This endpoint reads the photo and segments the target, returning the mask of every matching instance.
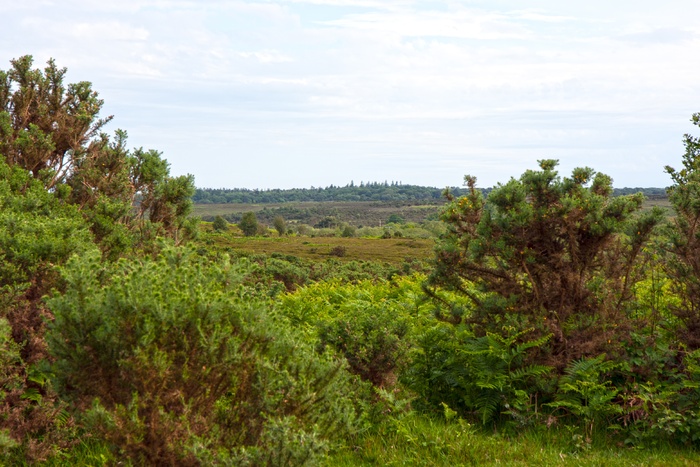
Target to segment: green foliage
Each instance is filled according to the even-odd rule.
[[[656,446],[664,444],[689,445],[697,446],[700,441],[700,412],[696,403],[700,395],[700,352],[696,350],[688,353],[671,348],[663,348],[660,344],[652,345],[642,341],[644,355],[648,361],[646,366],[657,370],[638,376],[640,367],[634,366],[632,373],[635,377],[621,395],[623,411],[621,419],[626,437],[625,442],[632,445],[649,446]],[[638,357],[634,355],[631,360],[638,364]]]
[[[342,235],[346,225],[355,226],[357,230],[357,235],[363,237],[379,237],[382,232],[381,225],[386,225],[387,212],[394,212],[407,221],[401,224],[388,224],[392,232],[400,230],[405,237],[418,238],[434,238],[445,228],[438,220],[438,213],[441,203],[434,201],[408,200],[400,202],[334,202],[296,203],[278,203],[266,205],[252,204],[194,204],[193,213],[206,221],[213,221],[216,215],[221,215],[231,223],[238,223],[243,213],[254,209],[259,222],[274,225],[275,218],[283,217],[289,228],[301,235],[313,236]],[[318,228],[310,227],[317,224]]]
[[[140,148],[130,153],[126,148],[127,132],[117,129],[113,141],[101,130],[112,118],[100,119],[99,114],[103,104],[89,82],[64,84],[66,69],[59,69],[51,59],[44,70],[32,69],[33,60],[30,55],[11,61],[12,67],[8,72],[0,71],[0,153],[7,164],[27,170],[49,190],[55,190],[64,200],[78,207],[88,221],[95,238],[107,258],[116,259],[134,244],[142,246],[157,235],[169,236],[179,241],[192,235],[194,224],[187,219],[191,209],[194,190],[193,176],[170,177],[168,164],[157,151],[144,151]]]
[[[224,217],[220,216],[216,216],[212,224],[213,229],[216,231],[227,231],[228,229],[228,223]]]
[[[391,215],[390,215],[386,222],[388,223],[401,224],[405,223],[405,219],[401,216],[398,214],[393,214]]]
[[[609,379],[610,372],[621,365],[605,359],[605,355],[600,355],[594,358],[583,359],[572,362],[566,369],[564,375],[560,378],[556,400],[545,405],[552,407],[563,409],[581,421],[586,439],[590,444],[596,425],[610,423],[612,417],[622,412],[622,407],[614,401],[620,390],[615,387]]]
[[[273,225],[274,229],[278,232],[279,236],[281,237],[285,235],[287,231],[286,223],[283,217],[281,216],[276,216],[273,220]]]
[[[44,459],[56,452],[61,447],[67,447],[73,443],[76,435],[72,417],[65,411],[66,405],[58,401],[55,394],[47,384],[47,374],[36,365],[28,366],[22,355],[28,346],[17,343],[13,338],[10,323],[4,318],[0,316],[0,465],[16,465],[18,460],[29,463],[35,463]]]
[[[345,225],[345,227],[343,227],[341,236],[344,237],[355,237],[356,233],[356,230],[354,226],[350,225]]]
[[[17,296],[12,293],[24,290],[34,282],[35,287],[42,287],[39,293],[45,293],[49,290],[42,282],[49,280],[46,276],[51,274],[55,265],[63,262],[72,254],[90,248],[91,237],[85,223],[75,207],[67,204],[54,193],[47,192],[42,183],[36,180],[27,172],[17,167],[10,167],[0,159],[0,260],[0,286],[4,293],[10,293],[10,297],[3,300],[6,306]]]
[[[7,416],[8,409],[6,402],[8,398],[12,399],[13,392],[18,392],[23,395],[25,383],[21,374],[14,370],[22,364],[22,360],[20,354],[20,345],[15,342],[12,338],[10,325],[5,318],[0,317],[0,400],[3,404],[0,414]],[[7,452],[11,449],[19,446],[19,444],[12,436],[12,427],[7,427],[3,423],[0,427],[0,452]]]
[[[33,61],[32,56],[24,56],[11,61],[12,67],[7,72],[0,70],[0,154],[4,155],[10,165],[17,165],[31,172],[35,178],[40,178],[50,189],[78,168],[75,162],[86,155],[85,147],[90,141],[111,118],[98,119],[103,103],[87,81],[66,85],[63,80],[67,70],[58,68],[53,60],[49,60],[44,70],[32,69]]]
[[[89,409],[82,418],[94,434],[107,441],[137,463],[176,463],[180,465],[219,462],[256,465],[281,459],[289,465],[299,465],[326,451],[331,444],[354,430],[356,415],[349,396],[353,391],[343,365],[329,356],[317,357],[312,348],[299,341],[281,316],[274,316],[242,283],[247,266],[220,260],[215,266],[184,249],[167,249],[154,260],[123,261],[106,268],[95,254],[72,259],[63,272],[68,286],[65,295],[56,295],[48,302],[56,317],[48,336],[57,386],[62,394]]]
[[[682,302],[673,307],[673,313],[679,318],[681,326],[675,330],[682,341],[692,349],[700,348],[700,138],[688,134],[684,135],[685,153],[682,160],[683,168],[677,171],[668,165],[666,169],[674,184],[668,189],[669,199],[676,213],[672,223],[666,231],[668,243],[662,247],[667,251],[665,267],[667,275],[673,280],[672,289]],[[694,125],[700,126],[700,114],[693,114],[692,121]]]
[[[282,298],[281,310],[289,317],[295,326],[304,328],[321,350],[331,349],[347,359],[351,371],[378,387],[393,386],[400,370],[407,364],[407,353],[413,344],[417,333],[429,316],[420,299],[420,277],[397,278],[389,282],[362,281],[355,284],[344,284],[336,280],[312,284]]]
[[[244,234],[246,236],[255,236],[258,232],[258,222],[254,212],[248,212],[244,213],[238,226]]]
[[[536,430],[524,430],[512,436],[494,436],[492,432],[484,432],[457,418],[448,421],[413,412],[401,418],[386,417],[377,428],[364,434],[357,439],[354,445],[332,455],[321,464],[331,467],[381,466],[489,466],[493,465],[516,466],[612,466],[685,467],[700,464],[700,456],[696,450],[663,444],[656,447],[641,449],[621,448],[612,440],[594,443],[587,450],[572,450],[571,435],[568,430],[555,428]]]
[[[47,357],[43,338],[46,320],[51,317],[40,298],[61,283],[56,268],[71,256],[95,249],[88,227],[76,207],[66,203],[61,191],[47,192],[43,183],[18,166],[9,166],[0,158],[0,328],[0,431],[11,438],[15,448],[7,452],[21,453],[24,458],[35,461],[48,455],[55,447],[68,441],[64,435],[71,436],[70,429],[60,434],[56,422],[56,414],[63,410],[63,405],[57,402],[55,395],[45,384],[38,366],[41,359]]]
[[[345,186],[331,186],[319,188],[268,189],[264,190],[235,188],[231,189],[215,188],[198,188],[193,198],[194,202],[198,204],[253,204],[302,203],[315,202],[320,203],[343,202],[388,202],[395,205],[408,201],[420,201],[424,203],[439,203],[445,188],[428,187],[395,183],[388,184],[373,182],[368,182],[361,185],[349,184]],[[615,196],[632,194],[642,191],[648,197],[663,198],[666,194],[663,188],[615,188],[613,192]],[[466,189],[453,186],[450,190],[454,196],[462,196],[468,194]],[[484,195],[489,192],[491,188],[483,189]]]
[[[442,412],[445,403],[463,416],[473,415],[484,425],[504,420],[501,415],[508,415],[507,419],[520,425],[533,423],[534,409],[537,397],[545,388],[545,376],[552,372],[552,367],[528,364],[528,354],[541,350],[551,336],[545,336],[535,340],[524,340],[527,331],[517,332],[513,329],[504,329],[504,336],[492,333],[478,338],[462,325],[456,327],[439,324],[426,332],[420,337],[419,350],[413,356],[411,366],[403,377],[406,384],[420,395],[420,399],[416,403],[418,408]]]
[[[442,216],[449,229],[438,249],[437,266],[429,281],[431,286],[460,291],[474,302],[472,314],[464,317],[476,333],[498,332],[502,325],[516,323],[519,330],[533,328],[540,335],[553,335],[549,355],[542,353],[543,361],[562,368],[572,359],[605,351],[618,352],[621,340],[629,326],[628,306],[633,299],[633,286],[640,278],[640,253],[663,215],[657,210],[637,214],[643,201],[641,194],[612,198],[611,178],[587,168],[575,168],[570,178],[561,178],[554,169],[558,161],[542,160],[538,171],[527,170],[518,180],[514,179],[493,189],[486,201],[475,187],[476,178],[466,176],[469,195],[457,199],[448,193],[449,203]]]
[[[141,219],[146,218],[151,222],[161,224],[166,233],[172,233],[183,227],[185,221],[191,210],[192,203],[191,198],[194,193],[194,179],[191,175],[176,177],[169,176],[169,164],[166,160],[161,158],[161,153],[154,150],[145,151],[138,149],[130,156],[133,169],[132,182],[139,197],[138,212],[137,218]]]
[[[385,183],[372,182],[359,185],[349,184],[343,187],[332,185],[324,188],[294,189],[285,190],[281,189],[258,190],[242,189],[219,189],[203,188],[197,189],[194,199],[195,203],[246,203],[250,204],[273,203],[342,201],[346,202],[369,201],[386,201],[399,202],[407,200],[439,200],[442,192],[440,188],[405,185],[398,183]],[[459,192],[459,188],[454,189]]]

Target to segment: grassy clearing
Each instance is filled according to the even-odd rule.
[[[380,432],[357,439],[355,445],[326,459],[324,466],[405,466],[476,466],[485,465],[520,466],[688,466],[700,465],[700,454],[690,450],[679,451],[666,448],[648,449],[634,449],[616,446],[582,446],[579,438],[565,430],[530,430],[515,438],[486,434],[462,421],[443,422],[415,414],[410,414],[404,418],[387,422]]]
[[[662,198],[658,199],[649,199],[645,200],[643,206],[642,210],[649,210],[654,207],[658,207],[664,210],[667,216],[669,217],[674,215],[673,208],[668,198]]]
[[[211,234],[210,238],[215,246],[222,248],[230,248],[251,253],[258,253],[269,254],[276,253],[295,256],[306,259],[319,261],[332,258],[348,261],[356,260],[385,262],[393,264],[399,264],[406,260],[430,260],[433,255],[434,240],[424,239],[392,238],[388,239],[368,238],[324,237],[235,237],[225,234]],[[331,254],[335,248],[336,254]]]
[[[193,215],[209,220],[215,216],[219,215],[236,222],[240,215],[246,212],[255,212],[259,221],[266,224],[270,224],[275,216],[281,216],[288,222],[292,224],[301,224],[314,225],[323,219],[330,217],[339,223],[348,223],[355,226],[380,226],[387,223],[389,217],[393,214],[399,215],[408,222],[423,222],[431,218],[436,218],[443,201],[436,201],[431,204],[423,201],[395,201],[385,202],[377,201],[355,202],[305,202],[254,204],[231,203],[225,204],[194,204]]]

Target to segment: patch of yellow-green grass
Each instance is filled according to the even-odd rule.
[[[251,253],[261,253],[266,254],[277,253],[291,255],[312,260],[320,260],[335,258],[349,261],[353,260],[376,261],[398,264],[408,259],[428,260],[433,257],[434,240],[426,239],[392,238],[388,239],[370,238],[316,237],[234,237],[227,235],[211,235],[215,245],[219,247],[227,247]]]
[[[208,216],[225,215],[234,213],[253,212],[257,212],[266,208],[271,209],[280,207],[286,205],[281,203],[258,204],[240,203],[222,203],[218,204],[193,204],[192,216]],[[303,203],[291,203],[290,205],[297,207],[305,206]],[[307,204],[312,205],[312,203],[308,203]]]
[[[531,430],[512,438],[487,434],[463,422],[446,422],[412,414],[402,419],[389,422],[380,432],[359,437],[350,447],[325,459],[323,465],[337,467],[348,466],[494,466],[626,466],[700,466],[700,454],[691,450],[674,450],[670,448],[642,449],[615,446],[583,446],[566,430],[539,431]]]
[[[662,208],[665,212],[667,217],[671,217],[674,215],[673,206],[668,198],[660,198],[656,199],[646,199],[643,204],[642,209],[644,211],[650,210],[655,207]]]

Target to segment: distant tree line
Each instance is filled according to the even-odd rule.
[[[441,201],[444,189],[440,188],[414,185],[405,185],[398,182],[361,182],[358,186],[352,182],[345,186],[337,186],[285,189],[255,189],[235,188],[231,189],[197,188],[192,199],[194,203],[201,204],[245,203],[256,204],[298,202],[319,202],[332,201],[336,202],[379,201],[432,200]],[[615,188],[612,196],[618,196],[641,192],[647,197],[653,199],[666,198],[666,188]],[[449,189],[451,194],[458,197],[467,195],[467,189],[453,187]],[[490,192],[491,188],[481,189],[482,194],[486,195]]]
[[[231,189],[198,188],[192,200],[198,204],[221,203],[255,203],[253,204],[296,202],[352,201],[386,201],[419,200],[441,200],[444,189],[412,185],[405,185],[398,182],[361,182],[358,186],[352,182],[345,186],[337,186],[285,189],[269,189],[265,190],[237,188]],[[467,192],[461,188],[451,188],[450,190],[457,195],[462,195]]]

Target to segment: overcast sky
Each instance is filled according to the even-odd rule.
[[[0,69],[9,69],[11,59],[30,53],[41,68],[51,56],[68,69],[68,82],[90,80],[105,102],[102,114],[115,116],[108,130],[126,129],[130,146],[159,149],[170,162],[173,175],[193,173],[198,187],[292,188],[386,180],[441,187],[461,185],[465,174],[475,175],[483,188],[516,177],[543,158],[560,159],[562,175],[581,165],[612,175],[615,187],[661,187],[671,183],[663,170],[664,165],[681,166],[682,134],[694,131],[689,117],[700,110],[700,0],[604,0],[568,1],[557,0],[423,1],[399,0],[117,0],[0,0]]]

